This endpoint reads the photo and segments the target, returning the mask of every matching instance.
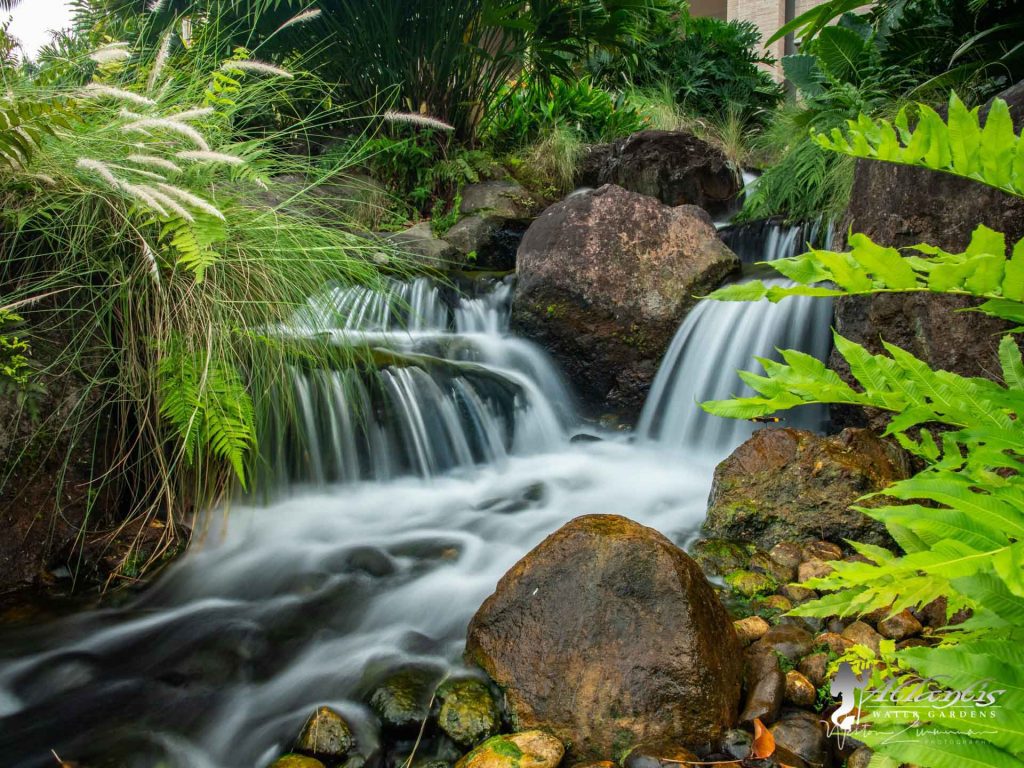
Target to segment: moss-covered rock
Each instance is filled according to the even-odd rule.
[[[415,730],[429,717],[432,694],[440,676],[440,671],[435,668],[417,665],[408,665],[400,668],[388,675],[371,693],[368,700],[369,706],[377,715],[385,728],[396,730]]]
[[[495,734],[499,730],[501,715],[497,704],[488,686],[480,680],[471,678],[447,681],[437,689],[436,696],[441,703],[438,720],[439,727],[456,743],[471,746]]]
[[[328,707],[322,705],[309,717],[294,745],[296,752],[306,753],[321,758],[336,760],[345,756],[354,745],[355,741],[350,727],[341,715]]]
[[[750,544],[717,539],[701,539],[693,545],[691,555],[706,575],[723,576],[731,571],[748,569],[754,547]]]
[[[271,764],[270,768],[325,768],[324,764],[319,760],[305,755],[295,754],[286,754]]]
[[[555,768],[561,761],[564,754],[564,747],[559,740],[547,733],[537,730],[532,730],[513,734],[495,736],[485,741],[457,762],[455,768]]]
[[[765,573],[743,570],[739,570],[728,574],[725,578],[727,584],[730,588],[746,597],[753,597],[772,593],[778,585],[774,578]]]

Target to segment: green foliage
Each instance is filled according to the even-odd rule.
[[[588,76],[568,80],[554,78],[548,83],[529,78],[501,88],[489,112],[484,132],[485,141],[500,152],[522,148],[559,130],[574,131],[581,141],[593,143],[621,138],[645,127],[644,118],[621,96],[616,96],[594,84]]]
[[[204,445],[208,445],[214,455],[229,462],[244,487],[245,483],[245,463],[256,442],[254,409],[252,401],[238,372],[230,363],[207,356],[186,353],[181,349],[179,340],[172,338],[170,347],[164,354],[158,367],[161,415],[177,430],[185,457],[191,462]]]
[[[28,360],[25,355],[29,350],[29,345],[24,340],[4,332],[0,332],[0,383],[20,385],[26,383],[28,379]],[[22,318],[14,313],[4,309],[0,309],[0,331],[11,325],[22,323]]]
[[[947,597],[948,610],[969,609],[971,618],[936,635],[937,646],[900,649],[887,642],[881,654],[890,665],[888,674],[935,691],[971,691],[984,681],[998,681],[998,710],[981,724],[975,718],[937,718],[931,702],[878,706],[876,702],[863,703],[868,727],[856,735],[892,764],[910,762],[931,768],[963,765],[1024,766],[1024,680],[1020,642],[1024,635],[1024,379],[1024,360],[1016,337],[1019,328],[1002,338],[999,349],[1002,382],[939,371],[898,347],[884,343],[884,354],[874,354],[836,334],[835,347],[848,364],[857,386],[851,386],[817,359],[792,350],[782,352],[783,361],[761,360],[766,375],[740,374],[756,396],[703,404],[706,410],[723,416],[749,418],[808,403],[861,405],[893,413],[885,431],[925,465],[923,470],[872,495],[884,503],[855,509],[883,523],[902,551],[850,542],[865,561],[839,561],[830,575],[806,583],[825,595],[792,610],[793,615],[856,615],[882,610],[893,613]],[[1001,234],[979,226],[965,252],[953,255],[930,245],[915,246],[908,257],[853,234],[850,253],[816,251],[771,265],[798,285],[776,292],[756,283],[717,293],[723,299],[780,299],[788,295],[841,295],[914,290],[964,294],[986,299],[978,311],[1001,317],[1024,319],[1024,240],[1009,247]],[[1020,195],[1011,166],[1020,139],[1007,132],[1006,104],[993,103],[988,122],[996,122],[987,142],[976,117],[953,97],[948,125],[924,109],[916,131],[910,132],[904,118],[893,125],[859,118],[845,134],[834,134],[821,146],[855,155],[908,163],[976,179]]]
[[[969,110],[954,93],[949,102],[948,123],[926,104],[917,104],[918,114],[916,127],[910,129],[907,108],[901,109],[894,122],[868,119],[865,115],[848,123],[845,132],[836,127],[827,135],[815,135],[814,140],[825,149],[853,156],[929,168],[977,180],[1011,194],[1024,195],[1024,141],[1014,133],[1014,126],[1006,103],[999,98],[992,103],[983,126],[979,120],[979,107]]]
[[[782,90],[763,67],[775,62],[763,52],[759,32],[754,24],[744,21],[725,21],[708,17],[691,17],[684,4],[677,4],[672,13],[658,16],[639,48],[635,60],[596,55],[588,63],[588,67],[600,81],[613,87],[666,88],[683,111],[690,115],[705,118],[721,118],[730,111],[746,121],[761,122],[782,98]]]

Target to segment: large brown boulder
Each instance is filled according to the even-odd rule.
[[[713,537],[755,542],[764,549],[783,541],[806,541],[823,539],[839,543],[846,539],[882,544],[890,543],[883,525],[847,507],[863,495],[879,490],[894,481],[910,475],[909,457],[901,449],[863,429],[847,429],[836,435],[823,437],[807,431],[787,428],[759,430],[716,467],[704,530]]]
[[[657,367],[680,322],[697,297],[712,290],[740,264],[736,256],[721,242],[708,215],[696,206],[668,207],[649,197],[608,185],[589,192],[576,194],[548,208],[529,228],[518,250],[518,286],[512,309],[512,329],[546,346],[567,373],[591,414],[612,410],[630,416],[638,414]]]
[[[900,248],[925,242],[955,253],[964,250],[974,229],[980,224],[1005,233],[1010,243],[1024,237],[1024,201],[972,180],[928,170],[870,160],[857,162],[852,197],[843,231],[850,226],[881,244]],[[839,299],[835,305],[835,328],[840,334],[866,346],[871,352],[880,353],[882,339],[902,348],[938,368],[969,376],[998,377],[997,346],[1006,324],[975,312],[956,311],[979,304],[973,299],[924,293],[897,293]],[[889,416],[847,407],[833,408],[833,420],[837,427],[867,424],[880,429]],[[999,95],[1008,102],[1018,132],[1024,124],[1024,82]],[[848,365],[837,352],[833,352],[830,364],[848,383],[853,381]]]
[[[619,516],[592,515],[575,519],[547,538],[510,570],[470,622],[466,659],[482,667],[504,690],[516,729],[546,728],[568,745],[570,759],[617,759],[626,750],[640,743],[673,743],[693,748],[713,743],[736,721],[743,659],[729,616],[694,561],[658,532]]]
[[[741,175],[720,149],[688,133],[679,131],[645,130],[613,143],[591,147],[581,162],[578,181],[581,185],[594,187],[609,183],[617,185],[631,191],[651,196],[670,206],[688,204],[700,206],[713,215],[724,215],[734,209],[742,186]]]

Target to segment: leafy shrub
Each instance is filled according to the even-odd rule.
[[[588,76],[571,80],[554,79],[549,83],[528,79],[503,87],[488,113],[484,136],[486,141],[498,151],[508,151],[526,146],[560,129],[574,131],[581,141],[590,143],[610,140],[628,135],[646,126],[645,120],[621,95],[617,97],[594,84]]]
[[[610,57],[595,57],[589,66],[601,82],[621,85],[630,84],[643,88],[665,87],[685,113],[703,117],[720,117],[731,111],[747,120],[762,122],[782,98],[783,89],[762,66],[774,64],[774,60],[762,52],[760,35],[755,25],[746,21],[725,21],[708,17],[691,17],[681,3],[673,13],[659,16],[643,43],[635,64],[625,66]]]
[[[1019,324],[1003,337],[999,349],[1003,383],[938,371],[896,346],[885,344],[886,354],[875,355],[836,334],[835,341],[859,386],[854,389],[818,360],[796,351],[783,352],[783,362],[762,361],[766,375],[740,374],[756,396],[703,404],[706,410],[724,416],[749,418],[812,402],[869,406],[893,413],[886,431],[925,466],[922,471],[875,494],[892,500],[888,505],[855,509],[884,523],[903,553],[852,542],[865,562],[836,562],[834,573],[806,584],[830,594],[794,609],[793,614],[854,616],[880,610],[891,614],[947,597],[947,610],[970,609],[970,618],[933,636],[934,645],[897,650],[891,641],[881,647],[887,678],[911,681],[929,691],[974,691],[981,685],[995,686],[999,709],[981,725],[975,718],[936,718],[933,702],[921,698],[878,710],[875,702],[860,702],[868,727],[855,735],[879,754],[872,764],[893,768],[903,762],[941,768],[964,765],[1017,766],[1024,764],[1024,666],[1020,643],[1024,630],[1024,364],[1018,337],[1024,326],[1024,240],[1010,246],[1003,235],[979,225],[964,253],[949,253],[930,245],[914,246],[907,255],[853,234],[849,253],[816,251],[771,265],[798,285],[767,287],[760,281],[722,289],[713,296],[725,300],[869,294],[884,291],[929,291],[985,298],[978,311]],[[954,94],[946,123],[928,105],[919,105],[917,126],[911,131],[906,110],[891,122],[863,117],[813,140],[826,151],[922,167],[971,178],[1024,198],[1024,138],[1016,136],[1006,103],[994,100],[984,124]],[[936,436],[934,425],[947,429]]]

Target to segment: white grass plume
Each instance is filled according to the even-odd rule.
[[[127,193],[147,207],[154,211],[164,218],[168,217],[168,212],[150,192],[149,189],[141,185],[126,184],[122,187]]]
[[[96,83],[88,83],[80,94],[81,98],[110,98],[133,103],[142,106],[153,106],[157,103],[149,98],[130,91]]]
[[[132,57],[132,53],[127,47],[127,43],[111,43],[95,50],[89,54],[89,58],[94,62],[101,65],[122,61]]]
[[[122,129],[127,132],[140,131],[145,133],[148,129],[161,130],[178,134],[183,137],[187,138],[203,151],[210,151],[210,147],[203,136],[194,128],[185,123],[163,118],[146,118],[126,125]]]
[[[170,212],[183,219],[189,222],[194,222],[194,216],[176,200],[169,195],[151,187],[147,187],[148,193]]]
[[[119,112],[119,116],[124,119],[134,121],[146,119],[144,115],[134,112],[123,107]]]
[[[283,23],[280,27],[277,28],[273,34],[276,34],[292,26],[298,25],[319,17],[321,14],[321,9],[310,9],[299,13]]]
[[[389,110],[383,115],[383,119],[388,122],[404,123],[427,128],[431,128],[444,131],[454,131],[455,127],[439,119],[416,113],[406,112],[398,112],[393,110]]]
[[[166,118],[175,121],[187,121],[201,119],[213,115],[216,110],[212,107],[196,107],[172,114],[166,115]]]
[[[204,199],[185,190],[166,183],[159,183],[157,186],[159,190],[185,204],[209,214],[223,221],[225,217],[217,208]]]
[[[106,182],[110,187],[116,190],[121,190],[125,185],[119,180],[114,175],[107,165],[100,161],[88,158],[79,158],[75,165],[80,169],[93,172]]]
[[[143,240],[142,245],[142,253],[147,262],[150,273],[158,288],[161,286],[159,271],[159,267],[155,252],[150,246],[147,241]]]
[[[223,163],[229,165],[239,166],[245,163],[243,159],[236,156],[224,153],[211,151],[183,151],[176,153],[176,157],[185,160],[208,163]]]
[[[165,171],[173,173],[177,173],[181,172],[181,167],[167,159],[151,155],[135,154],[127,155],[127,160],[138,165],[148,166],[154,168],[158,168]]]
[[[148,7],[149,12],[154,13],[158,13],[163,11],[166,5],[166,0],[152,0]]]
[[[258,74],[262,74],[290,79],[294,79],[294,75],[286,70],[268,63],[256,60],[229,60],[222,65],[221,70],[236,70]]]
[[[147,83],[147,91],[153,91],[169,57],[171,45],[173,41],[172,32],[169,30],[163,37],[160,47],[153,63]]]

